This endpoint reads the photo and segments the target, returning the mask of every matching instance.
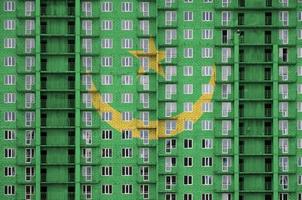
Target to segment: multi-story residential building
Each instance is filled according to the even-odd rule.
[[[1,0],[0,5],[0,50],[0,97],[0,200],[171,200],[302,200],[302,0]]]

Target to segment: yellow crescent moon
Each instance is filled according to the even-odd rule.
[[[174,117],[176,121],[177,127],[175,131],[173,131],[168,135],[164,134],[165,132],[165,120],[156,121],[150,121],[148,126],[144,126],[147,128],[154,128],[154,129],[158,128],[158,136],[155,134],[150,134],[149,139],[157,139],[157,137],[169,137],[174,136],[184,131],[184,124],[185,120],[189,120],[193,121],[193,124],[202,117],[203,113],[200,106],[204,103],[211,102],[213,97],[216,79],[216,68],[214,65],[212,74],[209,83],[211,85],[212,89],[209,94],[204,94],[194,103],[193,108],[193,112],[185,112],[181,113]],[[105,122],[117,131],[122,132],[122,130],[126,130],[130,127],[144,127],[142,120],[135,119],[131,121],[123,121],[121,113],[115,109],[109,104],[102,101],[100,92],[98,93],[97,89],[93,83],[89,91],[92,95],[92,101],[94,108],[99,112],[100,116],[102,112],[111,112],[113,120]],[[140,135],[139,130],[135,129],[132,132],[132,136],[139,139]]]

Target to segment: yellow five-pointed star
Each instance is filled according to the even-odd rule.
[[[159,65],[159,62],[165,58],[165,52],[163,51],[158,51],[156,48],[155,43],[153,38],[150,38],[149,41],[149,51],[147,52],[140,50],[129,51],[131,54],[138,58],[141,57],[150,57],[150,61],[149,66],[153,71],[164,77],[165,73],[163,68]],[[139,73],[141,73],[143,72],[143,68],[141,67],[140,66]]]

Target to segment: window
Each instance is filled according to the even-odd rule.
[[[122,57],[121,60],[121,66],[124,67],[132,67],[133,65],[133,58],[131,57]]]
[[[174,24],[172,23],[175,22],[177,18],[177,12],[175,11],[165,11],[165,24],[166,26],[170,26]]]
[[[34,11],[35,8],[34,1],[25,1],[25,16],[31,16]]]
[[[82,138],[84,141],[86,145],[91,145],[92,143],[92,131],[90,130],[83,130],[82,133]]]
[[[112,85],[113,81],[113,76],[111,75],[101,75],[101,84],[104,85]]]
[[[121,172],[122,176],[132,176],[132,167],[130,166],[122,166],[122,171],[121,169],[122,174]]]
[[[106,31],[114,29],[113,28],[113,21],[111,20],[102,20],[101,23],[101,30]]]
[[[92,94],[88,93],[83,93],[82,96],[82,102],[85,106],[85,108],[92,108]]]
[[[289,179],[288,175],[281,175],[279,176],[280,184],[283,190],[288,190],[289,183]]]
[[[101,48],[105,49],[109,49],[113,48],[113,40],[110,38],[105,38],[101,39]]]
[[[101,5],[101,11],[104,12],[112,12],[113,10],[113,3],[111,2],[102,2]]]
[[[231,75],[231,70],[232,70],[231,66],[222,66],[221,80],[224,81],[228,81],[228,80]]]
[[[145,17],[149,16],[149,6],[150,8],[149,2],[140,2],[140,12],[142,12],[142,15]]]
[[[112,112],[102,112],[101,115],[101,119],[104,121],[111,121],[112,119]]]
[[[176,130],[176,121],[174,120],[166,120],[165,123],[165,133],[166,135],[170,135],[172,132]]]
[[[173,40],[175,41],[177,38],[177,33],[176,29],[166,29],[165,32],[165,44],[172,44]]]
[[[25,145],[31,145],[33,140],[34,140],[34,131],[32,130],[26,130],[25,133]]]
[[[204,167],[211,167],[213,164],[213,158],[211,157],[202,157],[201,160],[201,166]]]
[[[213,31],[214,33],[213,29],[203,29],[202,32],[202,39],[207,40],[213,39]]]
[[[82,2],[82,12],[84,12],[84,16],[88,17],[92,16],[92,2]]]
[[[4,4],[4,11],[9,12],[15,11],[15,1],[5,1]]]
[[[35,112],[25,112],[25,118],[24,116],[25,120],[25,126],[27,127],[31,127],[32,126],[35,119]]]
[[[15,48],[16,46],[16,38],[5,38],[4,41],[4,48]]]
[[[86,87],[85,88],[86,90],[90,90],[92,86],[92,76],[90,75],[83,75],[82,78],[82,85]]]
[[[5,185],[4,188],[4,194],[7,195],[15,195],[15,186],[13,185]]]
[[[121,5],[121,11],[124,12],[132,12],[133,6],[132,7],[132,2],[122,2]]]
[[[111,130],[105,129],[107,130],[102,130],[101,138],[104,140],[111,140],[112,138],[112,130]]]
[[[212,185],[213,181],[213,177],[211,176],[205,175],[207,176],[202,175],[204,176],[201,176],[201,184],[204,185]]]
[[[32,86],[34,85],[34,75],[25,75],[25,90],[32,90]]]
[[[124,49],[131,49],[133,46],[133,40],[130,38],[123,38],[121,42],[121,47]]]
[[[185,120],[184,123],[184,130],[189,131],[193,130],[193,121],[191,120]]]
[[[34,149],[32,148],[26,148],[24,153],[25,157],[25,163],[31,163],[34,156]]]
[[[213,140],[211,139],[202,139],[201,144],[201,148],[204,149],[212,149],[213,147]]]
[[[129,121],[133,120],[133,112],[121,112],[122,116],[122,120],[125,121]]]
[[[122,148],[121,152],[122,152],[121,156],[123,157],[121,158],[131,158],[132,156],[132,148]]]
[[[201,85],[202,93],[203,94],[211,94],[213,92],[213,88],[211,84],[203,84]]]
[[[223,155],[224,154],[228,154],[232,147],[232,143],[231,139],[222,139],[221,146]]]
[[[150,24],[149,20],[141,20],[139,21],[140,25],[140,30],[143,35],[149,35],[149,28]]]
[[[213,66],[202,66],[201,69],[201,75],[204,76],[211,76],[213,72],[212,67]]]
[[[302,11],[298,11],[297,16],[298,14],[298,21],[302,21]]]
[[[106,195],[111,194],[112,194],[112,185],[103,184],[102,187],[102,193],[104,194],[108,194]]]
[[[184,14],[184,21],[193,21],[193,12],[191,11],[185,11]]]
[[[149,94],[147,93],[140,93],[140,102],[143,106],[143,108],[149,108]]]
[[[228,120],[222,120],[221,126],[222,130],[221,131],[222,135],[228,135],[230,130],[231,130],[232,125],[232,121]]]
[[[192,185],[193,183],[193,176],[184,176],[184,184],[187,185]]]
[[[184,48],[184,58],[193,58],[193,48]]]
[[[204,58],[212,58],[213,56],[213,48],[202,48],[201,51],[201,57]]]
[[[132,139],[132,131],[130,130],[122,130],[122,138],[123,140],[127,140]]]
[[[83,193],[85,199],[88,200],[88,199],[92,199],[92,190],[91,185],[83,185],[82,189],[82,193]]]
[[[25,71],[27,72],[31,72],[33,69],[35,62],[35,57],[31,56],[26,56],[25,59]]]
[[[9,112],[4,112],[4,121],[7,122],[12,122],[16,120],[16,112],[11,112],[13,111]]]
[[[132,185],[128,184],[124,184],[123,186],[122,184],[122,194],[132,194]]]
[[[25,35],[29,35],[33,34],[34,29],[35,25],[35,21],[33,20],[25,20]]]
[[[35,48],[35,39],[30,38],[26,38],[25,41],[25,53],[33,53],[33,49]]]
[[[92,167],[90,166],[83,166],[82,169],[82,176],[83,176],[85,181],[92,181]]]
[[[171,62],[174,60],[172,59],[177,57],[177,48],[165,48],[165,57],[166,55],[165,62],[167,63],[171,63]]]
[[[5,148],[4,151],[4,157],[7,158],[15,158],[16,154],[16,149],[12,148]]]
[[[121,103],[133,103],[133,94],[131,93],[122,93],[121,96]]]
[[[201,129],[204,130],[213,130],[213,121],[211,120],[201,120]]]
[[[16,172],[15,167],[4,167],[4,175],[7,177],[12,177],[16,175]]]
[[[102,148],[101,151],[101,157],[104,158],[111,158],[112,156],[112,149],[110,148]]]
[[[193,84],[184,84],[183,88],[184,86],[184,90],[183,93],[186,94],[193,94]]]
[[[16,83],[16,76],[14,75],[5,75],[4,80],[4,85],[15,85]]]
[[[16,93],[4,93],[4,103],[16,103]]]
[[[83,20],[82,23],[82,28],[84,31],[86,36],[87,35],[92,35],[92,20]],[[83,41],[85,40],[84,38]]]
[[[112,67],[113,61],[113,57],[109,57],[105,56],[107,57],[101,57],[101,66],[104,67]]]
[[[289,158],[287,157],[279,157],[279,165],[282,171],[283,172],[287,172],[289,167]]]
[[[202,21],[212,21],[213,19],[213,12],[207,11],[203,12],[202,13]]]
[[[15,30],[16,26],[16,21],[14,20],[4,20],[4,30]]]
[[[149,163],[149,148],[140,148],[139,151],[140,158],[143,160],[143,163]]]
[[[201,196],[201,200],[212,200],[212,194],[210,193],[203,193]],[[224,200],[231,200],[229,199],[221,199]]]
[[[92,112],[85,111],[83,112],[82,121],[84,122],[85,126],[92,126]]]
[[[15,66],[16,66],[16,58],[11,56],[7,56],[9,57],[4,57],[4,66],[10,67]]]
[[[193,140],[191,139],[185,139],[184,142],[184,148],[187,149],[192,149],[193,147]]]
[[[191,157],[184,157],[184,166],[187,167],[192,167],[193,165],[193,158]]]
[[[104,176],[112,176],[112,167],[110,166],[102,166],[101,169],[101,175]]]
[[[222,183],[222,188],[220,189],[224,190],[228,190],[230,185],[231,185],[231,176],[229,175],[224,175],[220,178],[222,178],[222,182],[221,185]]]
[[[221,51],[222,49],[222,54],[221,52],[222,56],[221,61],[224,63],[228,62],[229,58],[231,58],[231,48],[222,48]]]
[[[280,20],[283,26],[288,26],[289,19],[288,15],[288,11],[280,11],[279,14],[279,22]]]
[[[193,29],[184,29],[184,36],[183,36],[185,40],[192,40],[193,38]]]
[[[229,11],[223,11],[221,15],[222,15],[221,24],[223,26],[228,26],[231,19],[231,12]]]
[[[286,29],[281,29],[283,30],[279,30],[279,39],[281,40],[282,44],[288,44],[288,39],[289,35],[288,34],[288,30]]]
[[[113,101],[113,94],[111,93],[102,93],[101,96],[101,101],[104,103],[112,103]]]
[[[193,103],[191,102],[184,102],[183,106],[184,104],[184,112],[193,112]]]
[[[15,130],[4,130],[4,139],[7,140],[15,140],[16,138],[16,134]]]
[[[232,104],[229,102],[222,102],[222,111],[221,116],[224,117],[228,117],[230,112],[232,111]]]
[[[222,171],[224,172],[228,172],[228,171],[231,166],[231,157],[224,157],[220,158],[222,159],[221,163],[222,161]]]
[[[165,87],[165,99],[172,99],[172,98],[176,93],[176,84],[166,84]]]
[[[34,167],[25,167],[25,181],[31,181],[33,176],[34,176]]]
[[[176,140],[174,139],[165,139],[165,152],[167,153],[171,153],[172,150],[176,148]]]
[[[121,23],[121,30],[127,31],[132,30],[133,30],[133,21],[131,20],[122,20]]]
[[[201,108],[202,112],[213,112],[213,103],[211,102],[206,102],[208,103],[203,103],[201,104]]]

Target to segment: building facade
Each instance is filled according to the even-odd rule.
[[[0,69],[0,146],[0,200],[145,200],[302,200],[302,114],[302,0],[296,0],[1,0],[0,15],[1,64]]]

